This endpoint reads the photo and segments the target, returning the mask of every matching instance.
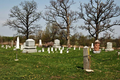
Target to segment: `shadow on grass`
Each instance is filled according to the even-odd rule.
[[[75,66],[79,69],[82,69],[83,71],[84,68],[80,66]]]

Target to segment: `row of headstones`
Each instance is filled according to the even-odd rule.
[[[57,52],[58,52],[58,51],[62,54],[65,49],[63,48],[65,47],[60,48],[62,47],[57,48],[49,47],[47,49],[48,53],[49,53],[53,52],[51,53]],[[43,47],[42,50],[38,50],[38,52],[44,52],[45,51]],[[69,53],[69,49],[71,48],[67,48],[66,53]],[[76,50],[76,47],[74,47],[74,50]],[[80,51],[80,46],[79,49]]]
[[[4,48],[7,49],[12,47],[9,45],[1,45],[1,48]]]
[[[101,52],[100,45],[100,41],[98,40],[96,40],[95,43],[94,47],[92,42],[91,47],[92,48],[94,53],[100,53]],[[114,49],[112,47],[112,42],[107,42],[107,46],[105,50],[106,51],[113,51]],[[104,51],[104,48],[103,49]]]
[[[37,51],[35,44],[35,41],[32,39],[27,39],[23,46],[22,45],[23,53],[27,53],[38,52],[44,52],[44,48],[42,48],[42,50]],[[53,46],[55,49],[56,51],[58,47],[59,51],[60,49],[60,53],[62,53],[64,48],[64,46],[61,50],[60,48],[61,48],[60,44],[60,40],[56,39],[54,41],[54,45]],[[39,46],[42,46],[42,42],[43,41],[39,40]],[[48,49],[48,53],[50,53],[49,47]],[[74,47],[74,51],[76,48],[77,47]],[[67,52],[68,54],[68,49]],[[79,48],[80,50],[80,47]]]

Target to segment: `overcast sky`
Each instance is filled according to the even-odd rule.
[[[8,18],[9,20],[10,8],[11,10],[13,6],[18,6],[21,2],[26,1],[28,1],[26,0],[0,0],[0,36],[12,36],[17,33],[17,32],[9,28],[8,26],[4,27],[3,28],[3,24],[7,21]],[[37,1],[38,11],[40,11],[44,12],[45,8],[45,5],[49,6],[50,4],[50,0],[34,0],[36,3]],[[86,3],[88,3],[89,0],[73,0],[77,3],[76,4],[72,6],[73,11],[74,10],[78,10],[79,4],[79,2]],[[115,37],[119,37],[120,35],[120,26],[116,26],[112,27],[115,29]],[[46,26],[46,22],[42,19],[38,22],[41,24],[43,30]],[[84,35],[88,35],[90,34],[86,31],[80,30],[78,31],[80,32]],[[120,0],[115,0],[115,3],[120,6]],[[82,25],[83,23],[84,22],[80,21],[75,24],[76,25]],[[116,18],[114,19],[120,19],[120,17]],[[101,32],[100,36],[103,36]],[[27,0],[29,1],[31,1],[31,0]],[[104,1],[106,0],[102,0]]]

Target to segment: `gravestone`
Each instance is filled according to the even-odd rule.
[[[107,42],[107,49],[106,47],[105,51],[113,51],[114,49],[112,47],[112,42]]]
[[[98,40],[96,40],[94,46],[93,54],[94,53],[100,53],[102,51],[98,48],[100,48],[100,41]]]
[[[76,50],[76,47],[74,45],[74,50]]]
[[[47,51],[50,51],[50,47],[48,47]]]
[[[63,52],[62,48],[60,51],[60,54],[64,53]]]
[[[67,53],[69,53],[69,49],[67,49]]]
[[[94,48],[93,44],[92,42],[91,46],[92,50]]]
[[[93,72],[95,71],[91,70],[90,66],[91,66],[90,62],[91,60],[90,56],[89,47],[85,46],[83,49],[83,67],[85,71],[89,72]]]
[[[60,44],[60,40],[59,39],[55,39],[54,42],[54,43],[53,47],[56,48],[61,48]]]
[[[44,52],[44,48],[42,48],[42,52]]]
[[[80,47],[79,45],[79,49],[80,51]]]
[[[37,52],[36,46],[35,45],[35,41],[32,39],[27,39],[25,43],[24,42],[24,46],[23,53],[32,53]]]
[[[43,41],[39,40],[39,46],[42,46],[42,42]]]
[[[24,46],[25,45],[21,45],[21,50],[23,50]]]
[[[16,49],[19,49],[19,37],[17,37],[16,45]]]
[[[8,45],[6,45],[6,50],[8,47]]]
[[[51,47],[51,51],[53,51],[53,47]]]
[[[85,46],[83,49],[83,66],[84,70],[89,69],[90,69],[89,56],[89,51],[88,53],[89,47]]]

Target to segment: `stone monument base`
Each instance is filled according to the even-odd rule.
[[[22,53],[33,53],[38,51],[35,49],[24,49]]]
[[[114,49],[105,49],[105,51],[114,51]]]
[[[93,49],[93,53],[95,53],[96,54],[101,52],[101,48],[99,51],[94,51]]]
[[[52,46],[55,48],[61,48],[61,46]]]
[[[28,48],[24,48],[22,52],[23,53],[32,53],[37,52],[37,49],[36,48],[32,48],[26,47]]]

